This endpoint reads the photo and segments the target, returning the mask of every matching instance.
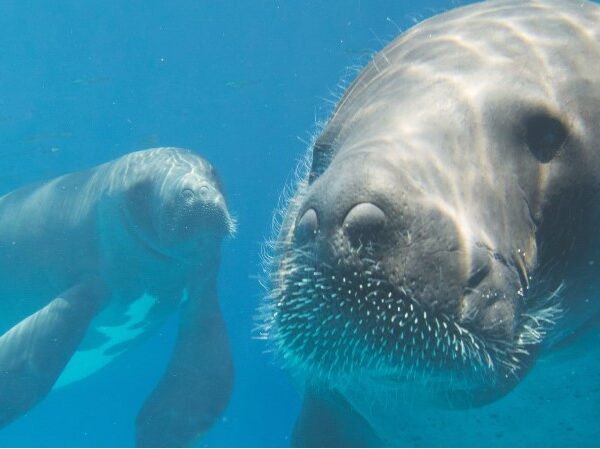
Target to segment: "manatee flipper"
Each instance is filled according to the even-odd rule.
[[[0,337],[0,427],[4,426],[31,408],[47,394],[84,337],[89,324],[109,296],[108,290],[99,279],[94,278],[85,281],[64,292],[46,306],[17,324]]]
[[[233,367],[225,325],[221,315],[215,281],[211,280],[209,287],[192,289],[189,298],[182,308],[180,325],[177,339],[169,365],[158,385],[145,402],[136,420],[136,443],[138,447],[179,447],[188,445],[211,427],[223,411],[229,399],[233,382]]]
[[[359,415],[341,395],[335,392],[318,390],[307,386],[300,415],[296,423],[292,436],[292,447],[381,447],[385,445],[376,437],[370,426],[363,417]]]

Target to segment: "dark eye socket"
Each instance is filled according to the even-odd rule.
[[[568,137],[568,133],[566,128],[560,120],[550,115],[543,113],[528,116],[525,123],[525,137],[526,143],[532,153],[540,162],[545,163],[551,161],[562,147]]]

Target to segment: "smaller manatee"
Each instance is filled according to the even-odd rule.
[[[560,445],[553,434],[563,421],[598,422],[598,343],[600,316],[598,261],[600,257],[600,9],[596,2],[560,0],[490,0],[455,9],[425,20],[396,38],[378,53],[350,85],[307,155],[304,173],[287,207],[266,268],[271,281],[264,321],[265,332],[281,362],[304,388],[304,404],[293,435],[294,445],[486,446],[496,432],[508,439],[498,445]],[[554,376],[596,396],[584,399],[564,393],[550,409],[539,406],[539,399],[554,393],[547,385]],[[598,429],[591,427],[588,437],[583,430],[561,444],[583,446],[598,444]],[[482,424],[492,409],[501,419]],[[556,355],[568,345],[571,358]],[[478,428],[485,429],[485,439],[478,438]],[[531,432],[531,417],[535,418],[536,432]],[[533,434],[545,441],[527,440]]]
[[[8,424],[39,402],[52,388],[79,380],[96,371],[161,325],[171,313],[180,310],[181,317],[178,337],[166,372],[144,405],[137,418],[137,444],[141,446],[180,446],[189,444],[210,428],[228,403],[233,381],[233,368],[227,334],[218,303],[217,280],[222,239],[234,233],[235,223],[228,211],[217,174],[207,161],[189,151],[175,148],[157,148],[132,153],[97,167],[19,189],[0,198],[0,427]]]

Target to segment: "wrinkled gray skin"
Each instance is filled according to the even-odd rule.
[[[226,406],[232,388],[233,369],[226,332],[219,308],[216,285],[222,239],[234,230],[216,173],[208,162],[188,151],[174,148],[158,148],[133,153],[86,171],[66,175],[47,182],[21,188],[0,198],[0,377],[0,426],[4,426],[30,409],[48,393],[62,373],[59,384],[63,385],[86,377],[159,327],[171,313],[181,309],[179,334],[166,372],[143,406],[137,418],[136,443],[140,446],[186,446],[210,428]]]
[[[599,422],[599,370],[586,371],[598,358],[598,291],[600,178],[600,7],[592,2],[503,0],[479,3],[436,16],[407,31],[378,54],[350,86],[311,149],[307,169],[287,207],[269,265],[272,288],[266,312],[266,332],[284,364],[304,387],[304,406],[294,432],[295,445],[434,445],[545,444],[529,436],[532,422],[548,444],[559,444],[556,435],[571,435],[566,444],[589,441],[584,433],[567,434],[563,415],[555,407],[585,422]],[[571,397],[571,391],[550,388],[576,381],[586,387],[586,400]],[[480,429],[496,430],[495,441]],[[558,351],[569,346],[571,358]]]

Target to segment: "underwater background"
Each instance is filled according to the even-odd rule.
[[[364,0],[294,1],[277,0],[229,1],[178,0],[86,1],[0,1],[0,194],[25,184],[96,165],[132,151],[159,146],[177,146],[191,149],[214,163],[223,180],[230,209],[238,220],[238,235],[224,243],[220,282],[220,301],[228,328],[236,370],[233,398],[219,423],[198,444],[205,446],[287,446],[301,401],[287,374],[277,367],[266,343],[258,339],[256,314],[264,293],[258,281],[261,274],[261,249],[270,232],[272,215],[284,186],[291,181],[296,162],[302,158],[319,122],[326,120],[343,88],[368,61],[371,54],[414,23],[460,4],[454,1]],[[135,416],[165,368],[175,336],[177,321],[175,316],[155,335],[86,380],[55,391],[26,415],[0,431],[0,446],[133,446]]]

